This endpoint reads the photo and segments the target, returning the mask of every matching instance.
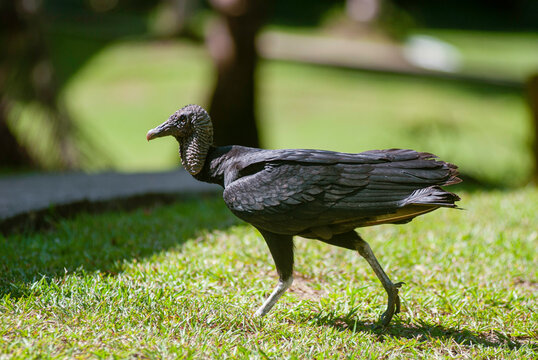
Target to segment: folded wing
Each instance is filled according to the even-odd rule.
[[[226,186],[223,196],[228,207],[239,217],[260,228],[278,233],[307,235],[311,232],[331,233],[347,231],[356,227],[387,223],[398,223],[410,221],[414,217],[441,207],[455,207],[454,201],[460,200],[456,195],[442,190],[440,186],[458,183],[456,166],[445,162],[435,160],[433,155],[409,150],[390,149],[364,152],[359,154],[349,154],[315,150],[279,150],[249,153],[242,160],[238,178]]]

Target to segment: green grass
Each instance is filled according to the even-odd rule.
[[[447,81],[365,73],[269,61],[261,63],[259,78],[259,110],[261,135],[264,146],[271,148],[316,148],[352,152],[383,148],[400,147],[432,152],[459,165],[464,172],[486,181],[519,184],[527,179],[531,170],[530,143],[530,117],[523,96],[517,91]],[[76,76],[65,90],[64,98],[69,110],[102,152],[108,156],[112,167],[122,171],[167,169],[178,166],[177,145],[171,138],[148,144],[145,139],[146,130],[159,124],[178,108],[189,103],[205,104],[212,82],[210,61],[203,49],[188,43],[146,43],[134,42],[113,45],[101,52]],[[29,110],[19,125],[26,133],[35,128],[35,114]]]
[[[172,44],[124,43],[112,46],[100,54],[83,70],[77,76],[65,91],[66,103],[76,119],[92,138],[110,158],[114,168],[121,170],[160,170],[177,166],[179,162],[177,144],[171,142],[157,142],[149,147],[144,136],[149,129],[161,123],[178,108],[189,103],[203,103],[211,80],[211,64],[202,49],[193,45],[177,43]]]
[[[296,282],[266,318],[256,319],[251,316],[276,283],[276,276],[269,252],[259,234],[249,226],[235,220],[219,199],[208,199],[126,212],[92,215],[82,214],[71,220],[57,221],[53,230],[0,237],[0,315],[0,357],[13,358],[134,358],[220,358],[224,357],[281,358],[529,358],[538,357],[538,255],[536,251],[538,244],[538,189],[525,188],[507,192],[463,193],[462,205],[467,211],[440,210],[417,219],[408,225],[367,228],[361,231],[393,280],[407,282],[402,291],[403,310],[384,331],[370,326],[383,310],[386,300],[384,291],[365,261],[356,253],[301,238],[296,240]]]

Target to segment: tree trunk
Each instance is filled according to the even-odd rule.
[[[259,143],[256,116],[256,85],[255,80],[258,55],[255,43],[256,34],[265,20],[268,2],[263,0],[212,0],[211,2],[215,9],[219,11],[222,16],[212,27],[207,40],[210,53],[214,61],[217,72],[217,78],[210,102],[210,113],[214,126],[214,140],[217,145],[237,144],[246,146],[259,147]]]

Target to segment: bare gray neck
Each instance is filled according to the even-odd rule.
[[[195,175],[200,172],[204,165],[207,155],[207,153],[211,144],[206,138],[200,138],[193,134],[188,138],[179,140],[179,151],[183,167],[192,175]]]
[[[180,146],[179,150],[182,163],[185,169],[192,175],[198,174],[202,169],[206,160],[208,151],[212,144],[213,140],[213,129],[209,117],[206,116],[193,119],[192,128],[193,129],[189,136],[177,139]]]

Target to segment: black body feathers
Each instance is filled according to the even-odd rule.
[[[354,154],[315,150],[264,150],[235,146],[210,148],[203,170],[196,176],[199,180],[221,184],[224,188],[223,197],[228,207],[240,218],[261,229],[279,234],[296,235],[317,238],[329,238],[334,234],[343,233],[358,227],[387,223],[405,223],[417,216],[442,207],[454,207],[459,196],[445,191],[439,186],[460,183],[456,166],[436,159],[432,154],[400,149],[377,150]]]

